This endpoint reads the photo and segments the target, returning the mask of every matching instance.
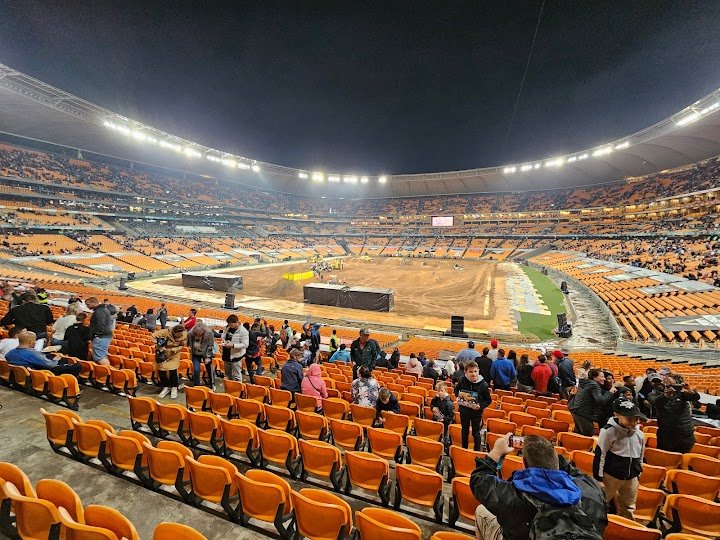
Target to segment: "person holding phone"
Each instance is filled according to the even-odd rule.
[[[657,435],[657,448],[667,451],[685,453],[690,452],[695,442],[693,422],[689,404],[700,399],[699,394],[686,383],[680,374],[670,374],[665,376],[663,383],[654,389],[647,398],[657,413],[658,428]]]

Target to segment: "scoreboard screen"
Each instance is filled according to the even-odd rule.
[[[431,225],[434,227],[450,227],[454,226],[454,216],[431,216]]]

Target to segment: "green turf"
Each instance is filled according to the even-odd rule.
[[[546,276],[536,269],[523,265],[521,267],[533,284],[537,292],[550,312],[550,315],[544,315],[528,313],[521,313],[518,327],[521,333],[536,335],[541,340],[551,339],[556,336],[551,332],[557,325],[557,314],[565,312],[564,295],[556,285]]]

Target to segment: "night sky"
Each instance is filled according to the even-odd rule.
[[[231,2],[209,1],[106,1],[0,0],[0,62],[114,111],[200,143],[259,160],[312,170],[365,174],[427,172],[507,164],[536,157],[545,158],[597,145],[650,125],[720,87],[720,1],[604,0],[547,0],[524,88],[507,146],[505,140],[540,9],[541,1],[443,1],[417,0],[404,2],[294,1]]]

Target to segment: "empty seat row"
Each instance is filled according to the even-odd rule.
[[[77,379],[73,376],[68,374],[56,375],[47,370],[38,370],[9,364],[5,359],[0,359],[0,384],[16,389],[33,396],[45,399],[53,403],[66,406],[74,410],[78,410],[78,402],[81,396],[80,388]]]

